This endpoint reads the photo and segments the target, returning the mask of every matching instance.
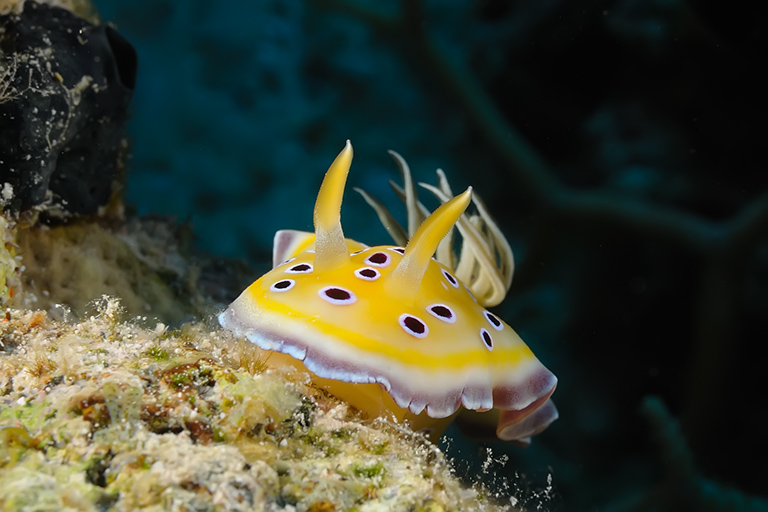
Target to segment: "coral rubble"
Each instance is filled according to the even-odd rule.
[[[404,428],[381,421],[362,422],[347,406],[309,386],[303,373],[267,370],[256,347],[195,322],[172,332],[161,324],[150,330],[123,320],[119,301],[105,297],[97,302],[95,314],[79,322],[60,322],[39,311],[8,310],[0,324],[0,508],[10,511],[44,507],[62,510],[496,510],[474,490],[463,487],[452,474],[443,455],[433,446]]]

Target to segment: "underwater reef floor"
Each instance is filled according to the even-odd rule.
[[[21,229],[3,218],[3,302],[8,306],[0,320],[0,509],[7,511],[38,510],[228,510],[372,511],[510,510],[512,506],[492,503],[486,491],[460,482],[441,450],[406,427],[381,420],[366,420],[348,406],[311,385],[305,373],[266,368],[264,351],[222,330],[212,319],[219,302],[203,298],[205,275],[197,264],[185,267],[182,251],[155,251],[163,237],[174,238],[175,232],[156,221],[115,230],[113,224],[81,222],[55,228],[35,224]],[[196,311],[196,318],[172,330],[156,318],[178,318]],[[192,300],[188,295],[174,307],[174,293],[185,295],[180,280],[199,293]],[[114,295],[91,298],[99,286]],[[139,315],[142,310],[156,312],[149,318]],[[126,306],[116,296],[127,295]]]
[[[495,510],[477,490],[463,486],[452,474],[447,460],[435,446],[405,428],[382,421],[363,421],[345,405],[310,386],[302,373],[266,369],[258,349],[219,330],[194,322],[171,332],[161,324],[152,330],[121,319],[119,300],[103,298],[95,315],[78,322],[55,321],[41,311],[7,310],[0,324],[0,507],[4,510],[355,510]]]

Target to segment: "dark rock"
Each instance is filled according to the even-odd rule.
[[[18,213],[44,203],[49,189],[52,194],[52,206],[71,214],[91,214],[111,199],[123,146],[127,111],[135,84],[137,56],[132,46],[111,27],[94,25],[63,9],[27,1],[22,14],[0,15],[0,188],[3,192],[0,202],[5,210]]]

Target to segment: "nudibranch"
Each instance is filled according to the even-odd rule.
[[[221,325],[271,353],[267,364],[292,365],[309,371],[314,383],[371,416],[387,416],[438,436],[461,408],[478,411],[499,410],[496,434],[501,439],[526,443],[558,416],[550,397],[556,385],[556,377],[544,367],[510,326],[484,307],[451,268],[433,258],[438,246],[461,217],[472,199],[472,188],[446,201],[420,224],[404,246],[369,246],[344,237],[340,220],[342,198],[353,154],[349,141],[330,167],[320,187],[314,211],[315,234],[283,229],[275,234],[274,268],[254,282],[218,317]]]

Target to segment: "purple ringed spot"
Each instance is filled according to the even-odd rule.
[[[390,247],[389,250],[396,252],[402,255],[405,253],[405,249],[401,247]]]
[[[442,271],[443,275],[446,279],[454,288],[458,288],[459,284],[457,279],[446,270],[442,268]]]
[[[364,261],[369,264],[379,267],[384,267],[388,266],[391,262],[391,258],[388,254],[381,252],[377,252],[367,257]]]
[[[437,318],[442,321],[449,323],[455,323],[456,319],[456,316],[453,310],[448,306],[444,304],[433,304],[426,308],[429,313]]]
[[[332,286],[328,286],[318,290],[318,295],[324,300],[335,305],[348,305],[356,302],[356,296],[351,291],[338,287]]]
[[[487,329],[481,327],[480,331],[480,335],[485,345],[489,350],[493,350],[493,341],[491,336]]]
[[[355,276],[361,279],[369,281],[373,281],[379,278],[381,274],[377,269],[369,267],[364,267],[358,269],[354,271]]]
[[[491,313],[487,311],[484,311],[484,315],[488,321],[495,329],[499,331],[503,329],[503,325],[501,321],[496,316]]]
[[[293,257],[282,262],[280,265],[284,265],[290,263],[296,259],[297,258]]]
[[[270,290],[276,292],[284,292],[289,290],[295,285],[295,281],[291,279],[284,279],[274,283],[270,286]]]
[[[286,273],[297,273],[295,274],[304,273],[311,273],[313,270],[313,266],[308,263],[301,263],[296,265],[295,265],[286,270]]]
[[[399,323],[404,330],[409,334],[417,338],[422,338],[426,337],[429,331],[428,327],[424,321],[412,315],[406,314],[402,314],[399,318]]]

